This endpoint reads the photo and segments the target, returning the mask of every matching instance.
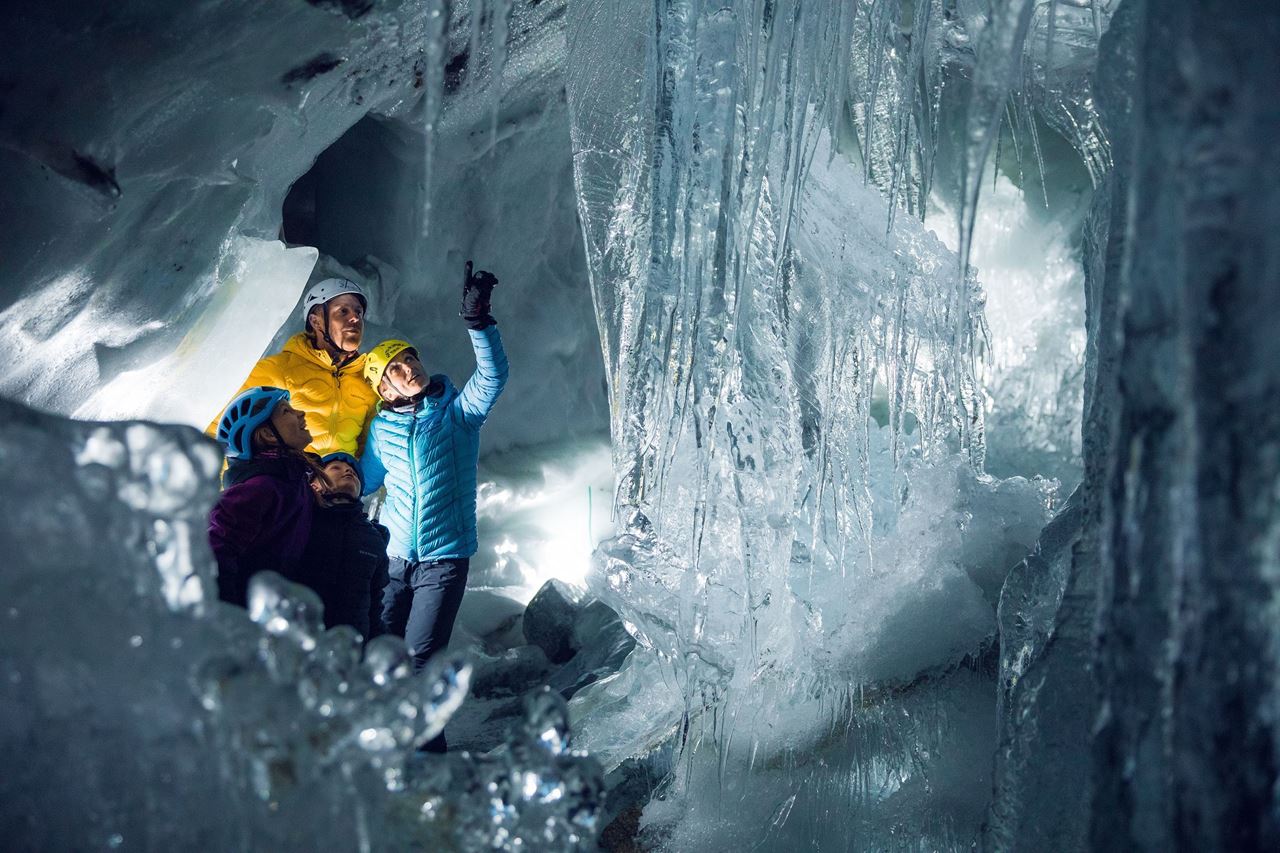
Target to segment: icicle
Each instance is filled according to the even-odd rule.
[[[424,0],[423,6],[424,26],[424,39],[422,67],[420,77],[422,90],[424,151],[421,216],[421,233],[425,237],[429,234],[431,221],[431,195],[433,180],[433,166],[436,131],[443,100],[445,33],[447,18],[443,0]]]
[[[513,0],[495,0],[496,6],[492,12],[491,66],[490,73],[491,105],[490,136],[490,157],[496,156],[498,136],[498,119],[503,88],[502,81],[508,55],[508,42]]]
[[[900,3],[884,0],[872,0],[868,13],[868,26],[870,33],[870,44],[867,54],[867,87],[864,94],[866,105],[866,121],[864,135],[864,146],[868,152],[874,151],[877,133],[875,120],[886,53],[892,50],[888,34],[896,19],[892,14],[900,10]],[[870,182],[872,156],[866,157],[866,171],[864,179]]]
[[[481,47],[483,30],[487,13],[487,6],[488,0],[470,0],[469,7],[469,20],[468,60],[466,65],[464,83],[469,86],[475,85],[478,79],[482,65]]]
[[[961,165],[961,198],[959,212],[960,250],[960,275],[965,276],[969,268],[974,225],[982,175],[998,131],[1000,116],[1022,63],[1022,48],[1036,4],[1033,0],[1004,0],[993,11],[981,35],[976,54],[977,62],[965,120],[965,152]]]
[[[1026,122],[1042,190],[1042,196],[1047,209],[1049,206],[1045,164],[1038,131],[1036,124],[1036,117],[1034,109],[1025,93],[1020,100],[1022,110],[1026,117]]]
[[[942,2],[917,3],[909,43],[900,23],[901,3],[776,0],[627,4],[584,0],[569,7],[567,88],[579,209],[608,367],[621,510],[636,522],[603,552],[622,585],[599,587],[673,669],[672,719],[679,719],[680,756],[672,790],[696,798],[696,787],[748,785],[734,769],[771,774],[798,767],[794,751],[759,735],[779,719],[746,722],[744,700],[765,715],[782,713],[807,690],[829,716],[816,721],[818,738],[845,739],[861,758],[845,777],[807,767],[788,779],[873,800],[889,764],[898,784],[923,772],[881,690],[856,703],[839,676],[841,658],[863,655],[866,620],[847,611],[868,587],[900,580],[904,560],[886,548],[883,528],[928,499],[930,486],[909,480],[919,467],[954,458],[957,443],[981,459],[981,391],[974,380],[974,293],[935,238],[906,216],[884,231],[888,208],[834,150],[830,134],[847,92],[856,100],[863,174],[912,206],[931,176],[942,80],[935,55]],[[938,716],[923,714],[918,727],[930,739]]]
[[[1046,79],[1053,69],[1053,53],[1056,39],[1057,23],[1057,8],[1059,0],[1049,0],[1047,30],[1044,65],[1045,67]]]

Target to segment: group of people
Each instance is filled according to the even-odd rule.
[[[325,626],[351,625],[367,639],[386,633],[404,637],[416,671],[447,644],[465,591],[470,558],[476,553],[476,474],[481,428],[507,381],[508,365],[490,305],[496,277],[466,264],[461,313],[474,349],[477,369],[460,391],[445,374],[428,375],[421,350],[404,340],[387,340],[361,354],[367,298],[355,282],[330,278],[310,287],[303,304],[304,331],[291,337],[280,352],[260,359],[239,392],[209,429],[225,449],[224,490],[210,515],[209,538],[218,566],[218,597],[244,607],[252,574],[269,569],[315,590],[323,603]],[[367,518],[361,498],[386,487],[380,524]],[[425,748],[442,753],[447,745],[441,734]]]

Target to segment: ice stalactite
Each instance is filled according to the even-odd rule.
[[[849,125],[841,127],[842,138],[851,137],[866,176],[891,200],[891,218],[900,207],[922,218],[940,157],[956,156],[961,167],[961,247],[972,235],[983,176],[1004,131],[1008,131],[1021,159],[1044,170],[1037,116],[1079,149],[1094,179],[1100,179],[1109,162],[1107,142],[1098,125],[1091,89],[1098,36],[1113,12],[1114,0],[999,0],[989,3],[948,3],[938,0],[903,3],[896,0],[874,0],[854,5],[855,33],[848,67]],[[955,152],[946,145],[954,118],[959,118],[962,134]],[[963,108],[963,115],[953,118],[944,97]]]
[[[957,251],[963,244],[957,225],[962,218],[975,227],[968,270],[983,284],[989,326],[981,341],[980,378],[985,386],[988,470],[1001,476],[1036,473],[1059,477],[1067,487],[1079,480],[1080,389],[1084,339],[1078,233],[1091,188],[1105,175],[1110,154],[1098,120],[1093,88],[1098,26],[1106,27],[1115,3],[1039,0],[1020,40],[1012,37],[1009,55],[983,45],[992,28],[1010,25],[1007,4],[980,2],[942,3],[859,3],[849,90],[851,121],[841,124],[840,149],[861,158],[867,178],[896,203],[889,218],[910,213],[923,218]],[[989,96],[999,107],[980,120],[978,101]],[[961,169],[969,164],[971,198],[960,191]],[[966,127],[977,132],[977,146],[965,134]],[[1071,147],[1079,153],[1083,167],[1073,162]]]
[[[948,21],[941,0],[927,0],[910,5],[882,0],[855,5],[855,32],[866,33],[866,37],[853,39],[848,70],[851,128],[866,180],[874,183],[890,201],[890,227],[900,205],[913,215],[923,216],[933,176],[933,160],[937,152],[941,101],[944,86],[943,39],[957,31]]]
[[[443,0],[423,0],[421,13],[424,25],[422,57],[421,66],[415,66],[415,74],[420,81],[423,92],[422,102],[423,174],[421,225],[424,239],[430,232],[432,195],[437,127],[444,97],[446,34],[448,23],[448,11]]]
[[[1096,186],[1111,166],[1111,142],[1101,125],[1095,95],[1095,71],[1100,40],[1119,4],[1118,0],[1055,0],[1038,6],[1025,45],[1021,92],[1026,116],[1033,109],[1079,152]]]
[[[1000,130],[1002,115],[1006,109],[1010,93],[1018,81],[1022,65],[1022,48],[1036,5],[1035,0],[995,0],[989,7],[989,14],[977,29],[975,49],[973,92],[967,103],[964,124],[964,151],[961,163],[961,186],[959,238],[959,258],[962,270],[968,270],[980,188],[986,165]]]
[[[1115,283],[1125,251],[1127,223],[1123,212],[1130,185],[1129,170],[1122,167],[1101,172],[1091,210],[1083,226],[1088,340],[1083,388],[1083,481],[1064,511],[1045,531],[1034,555],[1013,572],[1004,590],[1001,606],[1001,667],[999,727],[994,794],[985,846],[994,850],[1086,849],[1088,845],[1096,774],[1093,754],[1080,746],[1090,742],[1099,710],[1094,658],[1100,560],[1102,556],[1101,501],[1115,439],[1114,404],[1119,341],[1119,295]],[[1099,48],[1099,73],[1093,86],[1098,92],[1099,131],[1113,150],[1126,151],[1131,147],[1131,118],[1137,48],[1134,3],[1118,9]]]
[[[983,802],[930,811],[925,805],[929,785],[964,787],[955,749],[936,750],[953,727],[982,729],[981,688],[968,689],[963,660],[975,661],[994,624],[981,586],[955,558],[967,541],[963,531],[996,487],[981,476],[982,426],[975,361],[982,316],[975,283],[957,274],[954,256],[910,217],[886,232],[889,205],[835,149],[851,61],[889,48],[867,44],[848,4],[692,2],[635,6],[620,17],[616,4],[590,3],[571,7],[568,87],[579,203],[609,380],[619,513],[626,532],[599,551],[595,591],[629,620],[643,647],[628,672],[575,698],[588,742],[613,762],[674,738],[682,756],[671,798],[646,812],[676,849],[761,830],[753,820],[736,821],[715,803],[751,802],[751,814],[777,814],[768,831],[776,839],[821,833],[819,810],[836,810],[853,830],[832,845],[875,846],[895,830],[914,834],[921,846],[951,846],[972,831]],[[1003,509],[1011,528],[1029,517],[1031,542],[1047,515],[1040,488],[1021,480]],[[681,796],[696,802],[700,823],[678,824]],[[899,151],[918,130],[914,117],[892,137]]]
[[[965,105],[962,151],[960,155],[959,253],[963,270],[968,268],[983,176],[991,154],[999,139],[1002,125],[1008,125],[1016,135],[1019,127],[1027,138],[1029,153],[1044,171],[1034,113],[1041,115],[1080,151],[1096,183],[1109,165],[1108,143],[1099,126],[1090,83],[1098,40],[1116,4],[1107,0],[1090,0],[1065,2],[1038,0],[992,0],[985,9],[958,7],[957,16],[962,23],[954,42],[972,69],[971,91]]]
[[[501,100],[507,92],[502,83],[510,52],[511,24],[516,4],[513,0],[469,0],[450,4],[442,0],[421,0],[420,16],[423,34],[422,59],[415,69],[419,86],[423,89],[421,129],[423,140],[422,235],[424,239],[432,235],[432,207],[435,190],[436,150],[446,94],[464,88],[487,93],[490,153],[496,148]],[[459,51],[455,56],[445,55],[452,45]]]

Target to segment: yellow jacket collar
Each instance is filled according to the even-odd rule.
[[[333,358],[327,351],[317,349],[312,345],[307,333],[301,332],[289,338],[282,350],[313,362],[326,370],[334,370]],[[357,373],[362,371],[365,359],[365,354],[361,353],[353,360],[342,366],[341,370],[354,369]]]

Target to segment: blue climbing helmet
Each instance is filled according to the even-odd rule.
[[[339,461],[345,462],[352,467],[361,486],[363,488],[364,483],[362,474],[358,459],[350,453],[341,451],[337,451],[321,456],[320,463],[321,468],[326,467],[330,462]]]
[[[248,460],[252,458],[252,435],[257,428],[268,421],[279,402],[289,400],[289,391],[269,386],[257,386],[246,390],[235,397],[227,407],[219,421],[216,439],[224,446],[227,459]]]

